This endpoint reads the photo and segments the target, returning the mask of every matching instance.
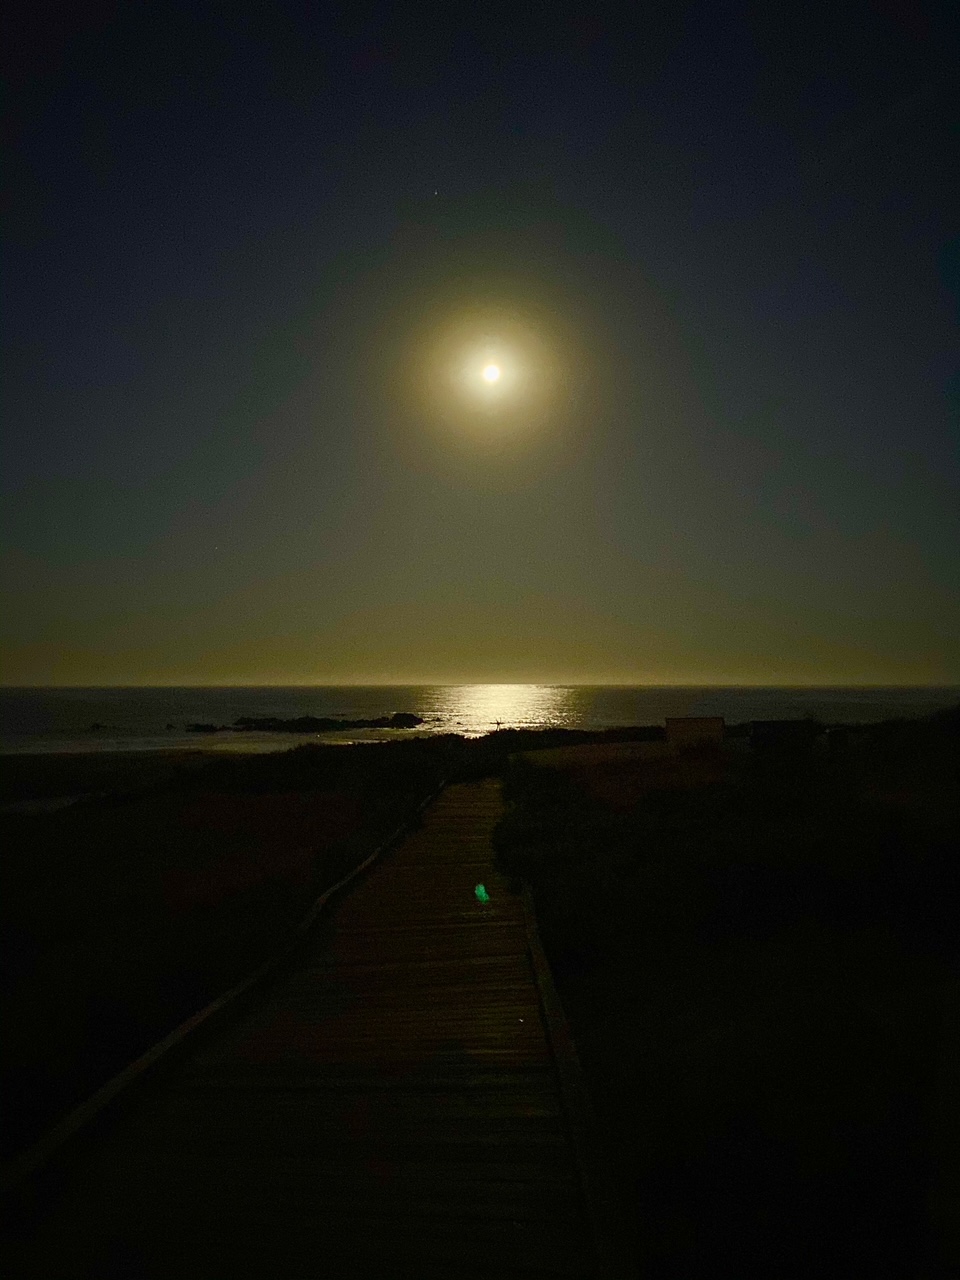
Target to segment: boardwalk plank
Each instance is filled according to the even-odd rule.
[[[495,870],[488,836],[501,811],[498,786],[485,782],[448,788],[427,812],[423,824],[350,891],[286,976],[277,980],[248,1013],[192,1055],[86,1162],[59,1212],[21,1261],[20,1274],[60,1277],[139,1275],[144,1277],[333,1276],[340,1280],[407,1275],[537,1280],[597,1274],[588,1221],[525,932],[523,907]],[[473,892],[483,882],[491,900],[480,903]]]

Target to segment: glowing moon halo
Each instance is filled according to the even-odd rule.
[[[515,304],[463,301],[447,315],[425,316],[422,325],[415,326],[403,348],[403,394],[441,448],[486,450],[500,461],[545,446],[547,423],[551,423],[562,389],[571,378],[560,374],[560,358],[553,332],[557,320],[553,313],[525,315]]]

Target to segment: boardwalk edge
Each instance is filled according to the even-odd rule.
[[[409,832],[424,812],[448,786],[447,778],[419,804],[414,811],[357,866],[317,898],[293,929],[288,941],[253,972],[176,1027],[77,1106],[32,1145],[5,1163],[0,1170],[0,1190],[6,1195],[23,1187],[30,1178],[37,1175],[78,1136],[113,1106],[128,1088],[145,1077],[171,1051],[182,1044],[199,1028],[273,973],[297,947],[330,901]]]
[[[598,1275],[604,1280],[626,1280],[631,1274],[621,1239],[617,1196],[608,1167],[599,1143],[598,1121],[587,1089],[575,1044],[539,934],[533,897],[529,885],[523,884],[520,891],[528,945],[551,1051],[556,1065],[566,1120],[600,1268]]]

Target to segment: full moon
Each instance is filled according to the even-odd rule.
[[[498,457],[540,447],[541,427],[552,420],[561,390],[575,381],[572,369],[561,375],[561,363],[555,335],[556,314],[526,316],[513,306],[462,302],[457,310],[445,317],[441,314],[415,327],[403,349],[403,378],[411,409],[431,420],[443,439],[463,442],[464,447],[483,449]],[[482,293],[490,284],[481,282]]]

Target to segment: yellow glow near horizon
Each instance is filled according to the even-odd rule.
[[[492,384],[498,381],[501,376],[501,369],[495,364],[488,364],[483,371],[483,376],[485,381]]]

